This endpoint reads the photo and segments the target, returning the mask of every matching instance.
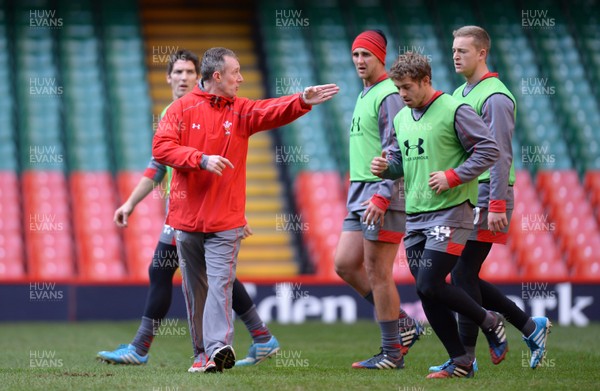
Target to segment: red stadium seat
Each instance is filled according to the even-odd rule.
[[[7,281],[17,279],[25,278],[24,246],[20,232],[16,233],[9,233],[0,231],[0,281]]]
[[[120,238],[115,235],[107,235],[104,233],[91,233],[87,236],[82,236],[78,244],[80,249],[79,254],[81,267],[80,272],[81,277],[88,281],[113,281],[123,279],[126,275],[124,266],[121,261],[122,253],[122,248]]]
[[[575,282],[596,283],[594,284],[600,283],[600,260],[594,259],[594,261],[577,263],[574,268],[573,278]]]
[[[574,170],[560,170],[546,171],[542,170],[537,173],[537,187],[541,189],[551,190],[559,187],[560,186],[575,187],[581,185],[579,179],[577,172]]]
[[[138,234],[130,233],[128,227],[127,230],[124,234],[125,242],[126,261],[129,273],[128,272],[129,277],[137,281],[149,281],[148,268],[153,260],[154,251],[158,242],[158,234]]]
[[[519,275],[516,264],[512,259],[512,255],[508,247],[506,246],[495,244],[482,266],[480,273],[481,278],[492,283],[498,283],[513,282]]]
[[[75,277],[72,241],[71,237],[62,231],[54,231],[56,232],[36,233],[29,238],[28,245],[29,277],[35,280],[51,280],[70,279]]]
[[[569,186],[565,185],[558,185],[552,189],[548,190],[543,193],[542,199],[543,203],[551,206],[553,212],[556,207],[568,201],[573,202],[581,202],[586,200],[584,189],[579,185],[573,185]]]
[[[543,171],[538,173],[537,180],[538,187],[542,193],[542,197],[549,212],[550,222],[554,225],[552,230],[560,244],[561,251],[567,255],[567,265],[573,265],[576,261],[570,258],[574,256],[582,256],[580,248],[592,238],[600,236],[597,220],[593,219],[593,211],[576,171],[570,170],[568,171]],[[592,186],[593,179],[587,179],[587,186]]]
[[[312,262],[318,275],[326,279],[339,280],[334,268],[334,259],[335,251],[341,230],[342,223],[346,214],[345,201],[342,195],[342,187],[339,172],[300,172],[296,178],[294,191],[298,210],[310,228],[304,232],[304,238],[307,245]]]
[[[586,189],[590,202],[592,206],[595,211],[595,216],[596,220],[600,225],[600,170],[595,171],[589,171],[585,174],[584,185]]]
[[[28,277],[37,280],[51,280],[70,279],[75,277],[71,220],[71,216],[69,208],[69,197],[64,174],[59,171],[27,171],[22,174],[24,220],[27,224],[24,228],[28,270]]]
[[[116,188],[111,174],[107,172],[73,172],[70,177],[74,224],[74,231],[76,240],[77,258],[81,278],[87,281],[101,281],[122,280],[126,275],[126,270],[123,261],[122,240],[119,232],[113,221],[113,215],[116,208]]]
[[[40,187],[57,186],[61,188],[66,187],[66,179],[63,172],[59,171],[27,171],[22,174],[22,184],[24,193],[33,193],[39,190]]]
[[[568,270],[564,262],[558,261],[545,260],[538,263],[528,263],[523,269],[522,278],[529,281],[565,281],[569,279],[569,275]]]
[[[319,203],[328,199],[336,201],[340,199],[344,199],[342,195],[342,186],[340,177],[337,172],[302,172],[297,175],[295,183],[295,191],[296,201],[298,209],[303,209],[307,202],[315,203]]]
[[[514,188],[514,192],[515,196],[513,213],[508,233],[508,245],[512,251],[516,252],[519,250],[525,236],[535,230],[539,225],[540,216],[544,216],[544,211],[535,189],[530,175],[528,171],[516,171],[516,182]]]
[[[13,205],[18,206],[20,197],[19,193],[19,183],[18,178],[16,173],[11,171],[0,171],[0,182],[3,186],[0,186],[0,199],[2,200],[2,204],[7,205]]]
[[[583,235],[579,238],[581,238],[581,243],[579,243],[570,251],[568,259],[568,266],[574,268],[582,264],[587,263],[591,263],[600,258],[599,256],[600,252],[600,236],[587,237]]]
[[[520,239],[516,246],[517,258],[517,263],[519,266],[523,266],[527,264],[537,264],[543,261],[557,261],[561,259],[559,251],[552,236],[549,232],[529,232],[518,238]]]
[[[518,276],[518,270],[509,247],[505,245],[494,244],[491,250],[482,266],[480,273],[480,277],[485,280],[494,283],[513,282]]]

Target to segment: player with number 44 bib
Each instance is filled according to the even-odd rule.
[[[485,310],[461,289],[446,283],[445,279],[456,263],[473,228],[473,207],[477,202],[477,177],[497,160],[499,151],[490,130],[470,106],[462,104],[452,97],[434,89],[431,84],[431,69],[426,57],[409,52],[399,57],[390,70],[390,76],[406,105],[394,118],[394,127],[401,153],[385,157],[375,157],[370,165],[372,173],[384,178],[404,177],[407,220],[404,240],[407,258],[425,314],[450,356],[449,364],[443,371],[432,373],[427,377],[473,377],[473,363],[460,340],[453,311],[463,314],[481,327],[491,346],[507,347],[502,319],[496,314]],[[422,190],[414,193],[412,189],[423,189],[426,185],[427,197]]]

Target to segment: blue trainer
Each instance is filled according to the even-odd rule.
[[[404,369],[404,359],[405,358],[401,357],[397,359],[387,355],[382,349],[377,355],[375,355],[369,359],[362,361],[353,363],[351,368],[360,369]]]
[[[253,343],[250,347],[247,357],[243,359],[236,362],[234,366],[249,366],[256,365],[260,363],[266,359],[276,354],[280,350],[280,346],[276,338],[273,335],[268,342],[264,343]]]
[[[104,351],[98,352],[97,357],[101,360],[113,364],[136,365],[142,365],[148,363],[149,354],[142,356],[137,353],[134,346],[130,344],[121,344],[116,350],[112,351]]]
[[[430,373],[427,377],[428,379],[439,378],[451,378],[455,377],[464,378],[470,378],[474,377],[474,365],[472,364],[468,366],[462,366],[454,363],[452,360],[448,360],[442,367],[440,371]]]
[[[523,339],[531,351],[530,368],[534,369],[539,365],[544,357],[546,348],[547,337],[550,331],[552,325],[547,317],[534,317],[532,318],[536,325],[536,328],[532,334],[528,337],[523,336]]]
[[[429,372],[438,372],[444,369],[451,364],[451,359],[450,359],[444,363],[444,364],[436,366],[433,366],[429,367]],[[473,371],[476,372],[478,371],[478,367],[476,359],[473,362]]]

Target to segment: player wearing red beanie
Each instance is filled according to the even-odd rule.
[[[358,35],[352,45],[352,58],[358,75],[363,81],[363,89],[358,96],[349,133],[350,183],[347,205],[348,213],[344,222],[334,261],[337,274],[375,307],[378,321],[381,331],[381,352],[366,360],[353,363],[352,368],[381,369],[401,369],[404,365],[403,356],[419,337],[420,326],[400,308],[400,301],[393,277],[393,265],[404,231],[405,219],[404,204],[400,198],[400,181],[383,180],[370,173],[370,162],[373,155],[381,156],[382,151],[392,154],[399,150],[392,124],[395,116],[403,105],[396,88],[385,71],[386,39],[383,33],[377,30],[368,30]]]

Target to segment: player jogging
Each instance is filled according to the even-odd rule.
[[[485,310],[461,289],[446,283],[445,278],[455,265],[473,227],[473,208],[477,200],[477,184],[474,179],[492,165],[498,157],[498,149],[489,129],[470,107],[439,91],[434,90],[431,84],[431,67],[424,56],[409,52],[399,57],[390,70],[390,75],[407,107],[401,110],[394,119],[394,126],[401,153],[390,157],[390,162],[384,157],[374,157],[371,167],[373,174],[395,177],[404,176],[407,218],[405,244],[408,263],[416,282],[417,292],[428,320],[449,354],[451,363],[444,370],[427,375],[431,378],[473,377],[473,364],[460,340],[453,311],[466,315],[483,329],[494,354],[502,354],[507,347],[503,320],[498,314]]]
[[[516,104],[514,97],[498,77],[497,73],[490,72],[487,65],[487,57],[491,44],[488,33],[479,26],[464,26],[453,32],[453,56],[455,71],[466,78],[466,83],[455,90],[453,97],[472,106],[490,128],[500,150],[500,158],[490,169],[479,176],[479,192],[477,206],[475,210],[475,229],[470,235],[464,250],[452,272],[452,282],[463,289],[476,301],[488,309],[499,312],[512,324],[523,333],[523,338],[531,352],[530,367],[534,369],[539,365],[544,356],[547,336],[551,324],[547,317],[530,317],[493,285],[479,278],[479,272],[494,243],[505,244],[514,202],[513,185],[515,181],[514,166],[512,162],[512,136],[515,128]],[[474,359],[478,329],[477,325],[459,313],[459,328],[461,339],[469,356]],[[444,365],[431,367],[430,371],[441,371]],[[498,364],[502,360],[496,360],[493,364]]]
[[[370,163],[372,156],[381,154],[382,150],[398,150],[392,125],[393,119],[403,105],[396,88],[385,71],[385,60],[387,39],[381,30],[368,30],[358,35],[352,45],[352,57],[358,76],[363,80],[363,89],[357,99],[349,134],[350,186],[347,201],[348,214],[345,218],[335,257],[336,273],[374,306],[381,333],[381,352],[366,360],[353,363],[352,368],[381,369],[401,369],[404,365],[403,356],[419,337],[419,325],[400,308],[400,299],[393,277],[393,265],[405,227],[404,205],[399,196],[400,181],[384,180],[370,173]]]

